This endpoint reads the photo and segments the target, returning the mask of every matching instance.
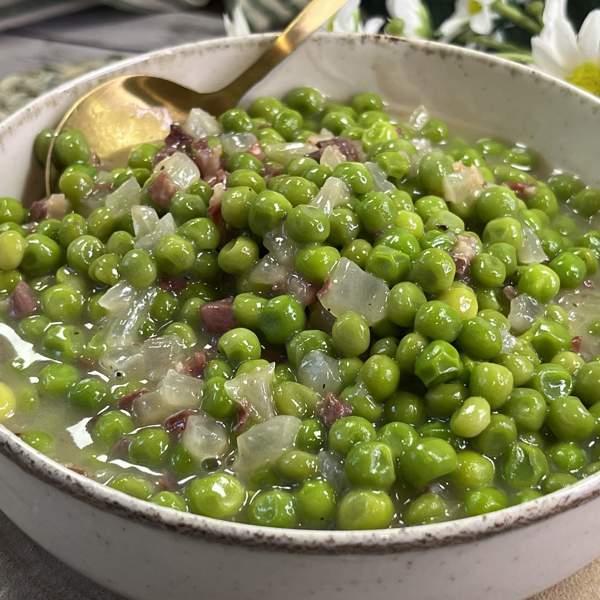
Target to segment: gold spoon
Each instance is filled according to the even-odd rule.
[[[56,127],[54,136],[48,150],[45,171],[45,186],[47,195],[51,194],[52,170],[52,157],[56,136],[64,129],[80,129],[104,166],[117,165],[135,144],[163,139],[167,135],[171,121],[183,121],[192,108],[201,108],[216,116],[238,104],[242,96],[290,54],[339,10],[348,0],[312,0],[256,61],[225,87],[212,93],[200,93],[174,82],[159,77],[139,75],[117,77],[101,84],[90,91],[72,105]]]

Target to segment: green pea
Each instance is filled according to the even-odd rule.
[[[327,240],[329,244],[338,247],[343,247],[348,245],[359,235],[360,229],[360,222],[355,212],[349,208],[341,207],[337,207],[332,211],[329,219],[330,231],[329,236]]]
[[[351,530],[379,529],[388,528],[394,517],[395,509],[390,497],[384,492],[380,490],[351,490],[342,499],[338,507],[337,524],[340,529]]]
[[[329,431],[328,438],[329,447],[333,450],[341,454],[346,455],[353,446],[361,442],[372,441],[375,437],[375,431],[373,425],[364,418],[356,416],[349,416],[340,418],[334,422]]]
[[[220,240],[220,236],[218,228],[209,218],[199,217],[188,221],[178,228],[178,234],[192,243],[196,251],[207,250],[214,250],[219,246]]]
[[[19,334],[28,341],[39,341],[50,324],[50,320],[44,315],[33,315],[26,317],[19,322],[18,329]]]
[[[549,266],[558,276],[560,280],[560,288],[573,289],[579,287],[585,278],[587,271],[587,266],[583,259],[570,252],[561,252],[550,262]]]
[[[281,194],[294,206],[305,204],[309,204],[317,194],[319,190],[318,185],[306,178],[306,172],[304,177],[284,175],[272,178],[269,182],[269,188]]]
[[[310,281],[322,284],[327,278],[340,257],[338,250],[330,246],[306,246],[297,252],[294,265],[297,271],[304,277]]]
[[[292,415],[301,418],[305,418],[313,415],[319,401],[319,395],[311,389],[301,384],[294,381],[287,381],[282,383],[274,389],[273,398],[279,414]]]
[[[298,516],[296,510],[294,497],[290,492],[275,489],[261,492],[252,498],[246,512],[246,518],[250,524],[272,527],[294,528],[298,526]]]
[[[572,442],[558,442],[548,449],[548,457],[557,470],[567,473],[575,473],[584,467],[587,462],[587,457],[585,451],[576,444]]]
[[[80,357],[85,347],[85,336],[84,332],[81,328],[70,325],[52,324],[46,330],[42,342],[42,346],[51,356],[56,357],[62,360],[73,360]]]
[[[409,504],[404,514],[404,521],[406,525],[423,525],[447,521],[450,517],[450,510],[446,501],[440,496],[432,492],[428,492],[417,497]]]
[[[380,232],[391,226],[396,224],[396,219],[398,215],[398,208],[392,197],[383,192],[375,191],[371,191],[363,196],[362,200],[356,207],[357,214],[364,229],[370,233],[375,234]]]
[[[509,503],[506,494],[500,489],[493,487],[485,487],[467,492],[464,499],[464,508],[466,516],[475,516],[499,510],[508,507]]]
[[[394,226],[387,229],[376,238],[376,245],[383,245],[401,251],[412,259],[413,258],[418,255],[421,250],[420,242],[413,234],[397,226]]]
[[[345,471],[349,480],[354,486],[388,490],[396,479],[394,464],[394,458],[391,450],[386,444],[379,442],[363,442],[353,446],[345,457]]]
[[[363,239],[357,239],[347,244],[342,250],[341,256],[347,258],[355,263],[362,268],[366,267],[366,262],[371,251],[372,247],[368,241]]]
[[[296,241],[300,243],[313,243],[324,242],[329,235],[330,231],[329,220],[325,212],[315,206],[299,205],[291,209],[286,220],[286,229],[289,235]]]
[[[393,249],[383,245],[377,245],[370,252],[365,265],[365,270],[380,278],[385,280],[388,285],[393,285],[405,278],[410,268],[410,258],[404,253],[398,250]]]
[[[430,414],[437,417],[449,417],[461,406],[468,396],[468,389],[462,382],[449,382],[447,383],[440,383],[426,391],[425,398],[427,409]]]
[[[65,130],[58,135],[55,141],[54,150],[55,156],[57,160],[62,166],[66,166],[77,163],[89,163],[91,158],[91,152],[87,143],[82,133],[77,130]]]
[[[125,280],[138,289],[143,289],[149,287],[156,280],[157,274],[157,267],[155,262],[150,254],[147,250],[139,248],[128,251],[123,257],[119,269],[121,274]]]
[[[174,492],[162,491],[153,495],[149,502],[165,508],[169,508],[183,512],[187,512],[188,510],[185,500],[178,494]]]
[[[56,443],[54,437],[50,434],[46,432],[37,430],[28,430],[21,433],[20,438],[21,440],[42,454],[49,455],[54,451]]]
[[[315,453],[322,449],[324,445],[326,435],[324,428],[320,422],[315,419],[304,419],[296,436],[295,446],[302,450]]]
[[[95,442],[100,444],[105,447],[111,447],[120,439],[134,430],[135,426],[131,417],[124,412],[116,410],[112,410],[101,414],[95,421],[91,430],[91,434]]]
[[[286,344],[286,350],[288,358],[292,366],[297,367],[300,363],[306,354],[314,350],[319,350],[327,354],[332,354],[333,342],[331,336],[325,332],[318,330],[306,329],[295,334]]]
[[[482,396],[488,401],[490,406],[494,409],[501,407],[507,400],[513,388],[514,384],[512,373],[505,367],[492,363],[483,362],[475,365],[471,372],[469,384],[471,393],[478,396]]]
[[[500,457],[506,453],[517,438],[517,429],[515,421],[512,417],[500,414],[492,414],[490,418],[490,424],[474,440],[474,447],[487,456],[494,458]]]
[[[583,365],[578,371],[575,378],[573,392],[586,406],[590,406],[598,400],[598,391],[600,388],[600,362],[594,361]]]
[[[383,355],[374,355],[367,359],[361,369],[359,377],[376,401],[382,401],[391,396],[397,388],[400,380],[400,371],[398,366],[394,360],[387,356]]]
[[[319,461],[316,455],[300,450],[290,449],[283,452],[275,462],[275,470],[284,480],[292,482],[302,482],[310,477],[318,475],[319,471]]]
[[[386,401],[384,409],[384,419],[386,422],[395,421],[406,423],[415,426],[423,424],[426,418],[426,408],[422,399],[415,394],[405,391],[399,391],[392,396]]]
[[[22,261],[26,251],[27,243],[24,237],[15,231],[5,231],[0,234],[0,269],[7,271],[13,270],[18,268]]]
[[[445,176],[453,172],[453,163],[452,159],[441,151],[436,150],[424,155],[419,164],[418,173],[419,180],[421,185],[428,194],[443,196],[444,191],[443,186],[443,181]]]
[[[462,370],[463,365],[457,350],[447,342],[442,340],[437,340],[428,344],[416,357],[414,364],[414,371],[417,376],[427,387],[430,387],[456,378]],[[401,343],[397,351],[400,353]]]
[[[404,478],[410,485],[420,489],[430,482],[443,476],[448,475],[455,471],[457,467],[457,456],[455,451],[449,443],[439,438],[427,437],[420,440],[408,449],[400,459],[400,469]]]
[[[527,443],[517,442],[511,446],[504,463],[503,476],[507,485],[514,489],[530,488],[537,486],[549,470],[548,462],[542,450]]]
[[[84,301],[83,296],[79,290],[64,284],[58,284],[45,289],[41,296],[41,302],[44,313],[52,320],[75,321],[79,318],[82,312]]]
[[[561,398],[557,398],[550,403],[548,412],[547,421],[548,426],[557,438],[562,441],[582,441],[588,438],[591,434],[595,425],[594,417],[590,413],[585,407],[579,398],[571,396]]]
[[[543,397],[538,391],[528,388],[515,388],[503,408],[504,412],[514,419],[519,431],[539,431],[543,425],[546,414],[547,407],[546,402]]]
[[[261,350],[260,342],[257,336],[251,330],[244,328],[235,328],[223,334],[219,340],[218,347],[219,351],[223,353],[229,361],[238,364],[247,360],[254,360],[260,358]]]
[[[486,399],[479,396],[472,396],[465,400],[463,404],[453,413],[450,421],[450,425],[452,432],[461,437],[470,438],[475,437],[484,431],[490,423],[491,412],[489,403]]]
[[[440,293],[449,288],[453,282],[456,270],[455,264],[449,254],[436,248],[428,248],[417,255],[413,262],[410,276],[411,280],[420,285],[426,293]]]
[[[443,302],[437,301],[430,301],[422,304],[417,311],[415,316],[414,327],[416,331],[429,338],[444,340],[448,342],[454,341],[459,334],[462,327],[462,321],[458,312],[448,305]]]
[[[103,381],[97,378],[90,377],[81,380],[71,385],[68,391],[68,400],[74,406],[82,409],[90,413],[95,413],[109,402],[109,389],[107,384]]]
[[[56,270],[61,263],[62,257],[60,248],[54,240],[42,234],[32,234],[26,237],[26,248],[19,267],[24,274],[30,277],[35,277],[47,274]]]
[[[297,513],[303,527],[306,527],[318,529],[325,528],[334,520],[336,511],[336,501],[335,492],[331,485],[325,481],[318,479],[307,479],[297,491],[295,495]]]
[[[9,294],[13,291],[17,284],[23,280],[23,277],[20,272],[15,270],[9,271],[0,271],[0,294]]]
[[[365,194],[369,192],[373,189],[374,183],[372,175],[362,163],[348,161],[339,164],[334,169],[333,176],[342,179],[351,189],[354,194]]]
[[[471,450],[465,450],[457,454],[457,468],[451,476],[452,483],[462,490],[479,489],[493,484],[495,473],[495,469],[494,462],[485,456]]]
[[[66,395],[72,385],[79,381],[80,375],[77,369],[71,365],[58,363],[51,363],[42,369],[39,376],[39,384],[41,391],[49,396],[56,398]]]
[[[150,499],[154,493],[154,486],[147,480],[141,477],[133,475],[122,475],[115,478],[108,483],[109,487],[136,498],[143,500],[150,500]]]
[[[269,300],[259,316],[259,327],[268,342],[274,344],[280,344],[284,343],[296,333],[304,329],[306,321],[306,318],[303,306],[290,295],[281,295]]]

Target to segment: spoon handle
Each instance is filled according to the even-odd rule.
[[[269,48],[251,65],[221,91],[227,94],[233,106],[237,104],[243,95],[252,87],[261,80],[276,66],[290,54],[310,36],[321,27],[343,7],[348,0],[312,0],[275,40]]]

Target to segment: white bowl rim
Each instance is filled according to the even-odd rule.
[[[141,524],[219,543],[300,554],[392,554],[423,548],[433,548],[479,540],[509,530],[527,526],[574,508],[600,496],[600,472],[592,475],[568,487],[526,503],[484,515],[423,526],[365,531],[297,530],[261,527],[210,518],[161,507],[126,495],[92,480],[45,456],[29,446],[4,426],[0,424],[0,452],[22,470],[68,495],[102,510]],[[344,40],[353,43],[404,44],[423,53],[462,57],[531,77],[560,88],[563,92],[579,96],[582,102],[591,105],[600,113],[600,99],[570,84],[529,67],[487,54],[457,46],[425,40],[411,40],[382,35],[325,33],[315,37]],[[216,49],[233,45],[261,45],[275,37],[270,33],[231,38],[220,38],[170,47],[132,57],[95,70],[68,82],[35,99],[0,123],[0,137],[3,130],[11,129],[39,104],[73,87],[94,79],[105,78],[115,71],[155,58],[197,48]]]

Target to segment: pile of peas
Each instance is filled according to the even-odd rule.
[[[271,527],[369,529],[426,524],[495,511],[560,489],[600,470],[600,361],[582,351],[582,340],[571,335],[568,314],[558,301],[562,292],[594,287],[600,252],[600,231],[593,228],[600,205],[600,190],[588,187],[577,176],[556,172],[544,179],[539,159],[530,149],[487,138],[471,143],[450,133],[444,121],[431,117],[403,121],[388,112],[377,93],[358,93],[346,105],[331,101],[314,88],[300,86],[280,100],[268,96],[222,114],[218,120],[223,132],[255,135],[257,147],[220,157],[228,176],[225,191],[202,179],[174,193],[167,205],[154,201],[152,190],[161,143],[142,144],[132,150],[126,167],[103,171],[80,132],[64,131],[55,140],[58,191],[69,201],[66,213],[33,221],[17,199],[0,197],[0,281],[3,345],[8,357],[0,368],[0,420],[35,449],[74,467],[126,494],[181,511]],[[175,335],[191,358],[206,347],[205,306],[226,297],[235,326],[217,336],[202,373],[203,393],[197,409],[225,426],[232,442],[226,455],[198,462],[181,441],[180,433],[160,423],[140,424],[126,398],[146,391],[157,383],[102,372],[101,359],[108,351],[105,335],[111,317],[100,301],[106,291],[120,282],[155,293],[137,335],[138,341]],[[316,288],[328,289],[331,271],[342,257],[388,285],[384,318],[373,324],[357,310],[330,315],[314,296],[306,306],[293,292],[274,288],[253,277],[254,268],[272,248],[272,232],[280,232],[289,255],[279,264]],[[294,443],[255,472],[240,474],[234,468],[237,438],[259,424],[240,418],[240,408],[226,390],[228,380],[271,363],[276,355],[271,401],[276,414],[296,417],[300,426]],[[173,217],[177,228],[150,249],[137,247],[131,214],[103,204],[103,197],[133,178],[142,186],[141,202]],[[332,358],[338,371],[329,395],[297,381],[304,358],[315,350]],[[287,143],[314,144],[324,128],[334,136],[342,153],[334,165],[320,162],[314,146],[302,156]],[[537,303],[538,313],[520,332],[510,328],[511,299],[525,295]],[[328,212],[313,203],[332,176],[345,183],[349,198]],[[15,313],[15,295],[26,282],[36,305],[24,316]],[[457,200],[449,183],[467,170],[476,184]],[[35,154],[42,163],[53,133],[44,130],[35,141]],[[523,250],[533,240],[544,252],[541,260],[530,265]],[[90,438],[81,445],[66,430],[81,423]],[[34,356],[18,353],[10,342],[20,338],[30,343]],[[220,137],[208,137],[208,148],[218,149]],[[594,323],[586,334],[593,338],[600,330]]]

